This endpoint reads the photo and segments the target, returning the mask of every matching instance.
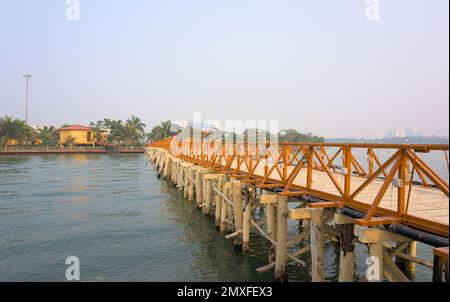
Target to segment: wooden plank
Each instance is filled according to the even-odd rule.
[[[261,195],[260,198],[260,203],[263,204],[276,204],[278,200],[278,195]]]
[[[374,243],[381,242],[379,243],[392,242],[407,242],[412,241],[412,240],[403,236],[384,230],[372,228],[371,229],[361,230],[360,231],[358,235],[358,238],[361,243]]]
[[[354,220],[354,219],[348,216],[340,214],[341,213],[335,213],[334,217],[335,223],[336,224],[338,225],[343,224],[353,224]]]
[[[311,209],[307,208],[297,208],[289,210],[289,219],[294,220],[301,220],[310,219],[311,217]]]
[[[449,247],[441,247],[439,248],[434,248],[433,251],[434,255],[435,255],[444,259],[448,259],[449,255]]]
[[[397,224],[401,221],[400,220],[399,218],[391,217],[371,217],[370,220],[364,219],[366,218],[356,219],[355,218],[354,223],[360,226],[378,226],[390,224]]]
[[[291,197],[298,196],[302,196],[309,195],[309,193],[305,191],[285,191],[280,193],[279,194],[279,195],[284,196],[293,196]]]
[[[331,208],[338,207],[338,203],[336,202],[315,202],[313,203],[309,203],[308,206],[310,208],[315,208],[313,209],[322,208]]]

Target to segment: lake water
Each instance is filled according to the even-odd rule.
[[[273,281],[273,271],[262,274],[257,273],[254,269],[267,264],[267,242],[256,235],[251,236],[250,256],[246,257],[235,251],[231,242],[226,240],[213,226],[213,218],[202,215],[192,202],[187,202],[176,188],[169,182],[157,179],[154,166],[147,164],[143,155],[105,155],[15,156],[0,156],[0,281],[65,281],[66,257],[77,256],[80,260],[81,281]],[[326,246],[326,280],[337,280],[338,271],[339,249],[336,243],[328,242]],[[286,269],[291,281],[309,281],[310,261],[308,254],[301,257],[309,264],[306,268],[289,264]],[[358,244],[357,249],[356,280],[364,275],[367,247]],[[418,267],[416,280],[431,281],[431,270]],[[418,255],[431,260],[430,250],[419,244]],[[293,235],[298,227],[291,221],[289,231]]]

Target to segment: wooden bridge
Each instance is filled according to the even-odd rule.
[[[286,261],[304,262],[297,257],[309,250],[312,254],[313,265],[312,280],[323,281],[323,240],[328,236],[341,237],[341,260],[340,281],[351,281],[353,277],[354,240],[369,244],[370,253],[382,260],[379,268],[383,274],[377,280],[408,281],[407,276],[398,268],[413,267],[417,263],[433,268],[429,262],[417,258],[415,252],[415,241],[421,241],[441,249],[435,251],[436,259],[434,267],[435,280],[441,279],[443,271],[448,278],[448,253],[449,222],[448,145],[339,144],[287,143],[261,145],[249,143],[231,144],[214,142],[165,140],[151,145],[146,155],[155,162],[165,177],[170,177],[180,188],[184,188],[186,197],[192,200],[196,194],[197,204],[207,214],[214,210],[217,224],[221,230],[232,232],[226,237],[234,238],[238,246],[243,240],[243,250],[247,254],[250,228],[254,229],[272,243],[273,247],[268,266],[261,268],[262,272],[275,267],[275,279],[283,279]],[[303,221],[304,231],[296,237],[288,239],[286,233],[288,219]],[[262,205],[266,208],[266,220],[259,223],[252,218],[255,208]],[[303,241],[306,237],[310,238],[310,246],[288,255],[287,248]],[[432,156],[440,156],[444,173],[430,164]],[[300,201],[300,207],[287,210],[290,200]],[[246,196],[246,202],[242,204],[242,196]]]

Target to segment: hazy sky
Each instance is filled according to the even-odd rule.
[[[65,16],[67,7],[64,0],[0,0],[0,116],[8,115],[24,119],[25,80],[21,77],[25,73],[32,73],[30,93],[30,125],[74,123],[83,124],[107,117],[124,119],[135,113],[150,126],[164,119],[190,119],[193,111],[200,111],[205,119],[277,119],[281,128],[291,127],[329,137],[350,137],[373,136],[378,133],[401,128],[420,128],[423,134],[449,135],[449,0],[380,0],[380,21],[366,20],[366,0],[293,1],[233,0],[178,1],[172,0],[80,0],[80,21],[68,21]]]

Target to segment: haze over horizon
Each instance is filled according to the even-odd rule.
[[[327,137],[376,137],[383,133],[408,128],[420,129],[423,135],[449,136],[449,2],[445,0],[380,0],[380,21],[366,20],[366,0],[272,1],[251,0],[241,1],[160,1],[80,0],[80,21],[68,21],[65,16],[67,7],[64,0],[17,0],[0,2],[0,117],[7,115],[23,119],[25,108],[25,73],[31,73],[29,123],[35,125],[87,124],[104,118],[125,119],[133,114],[139,116],[150,128],[162,120],[192,119],[193,112],[201,112],[204,119],[278,120],[280,129],[293,128]]]

